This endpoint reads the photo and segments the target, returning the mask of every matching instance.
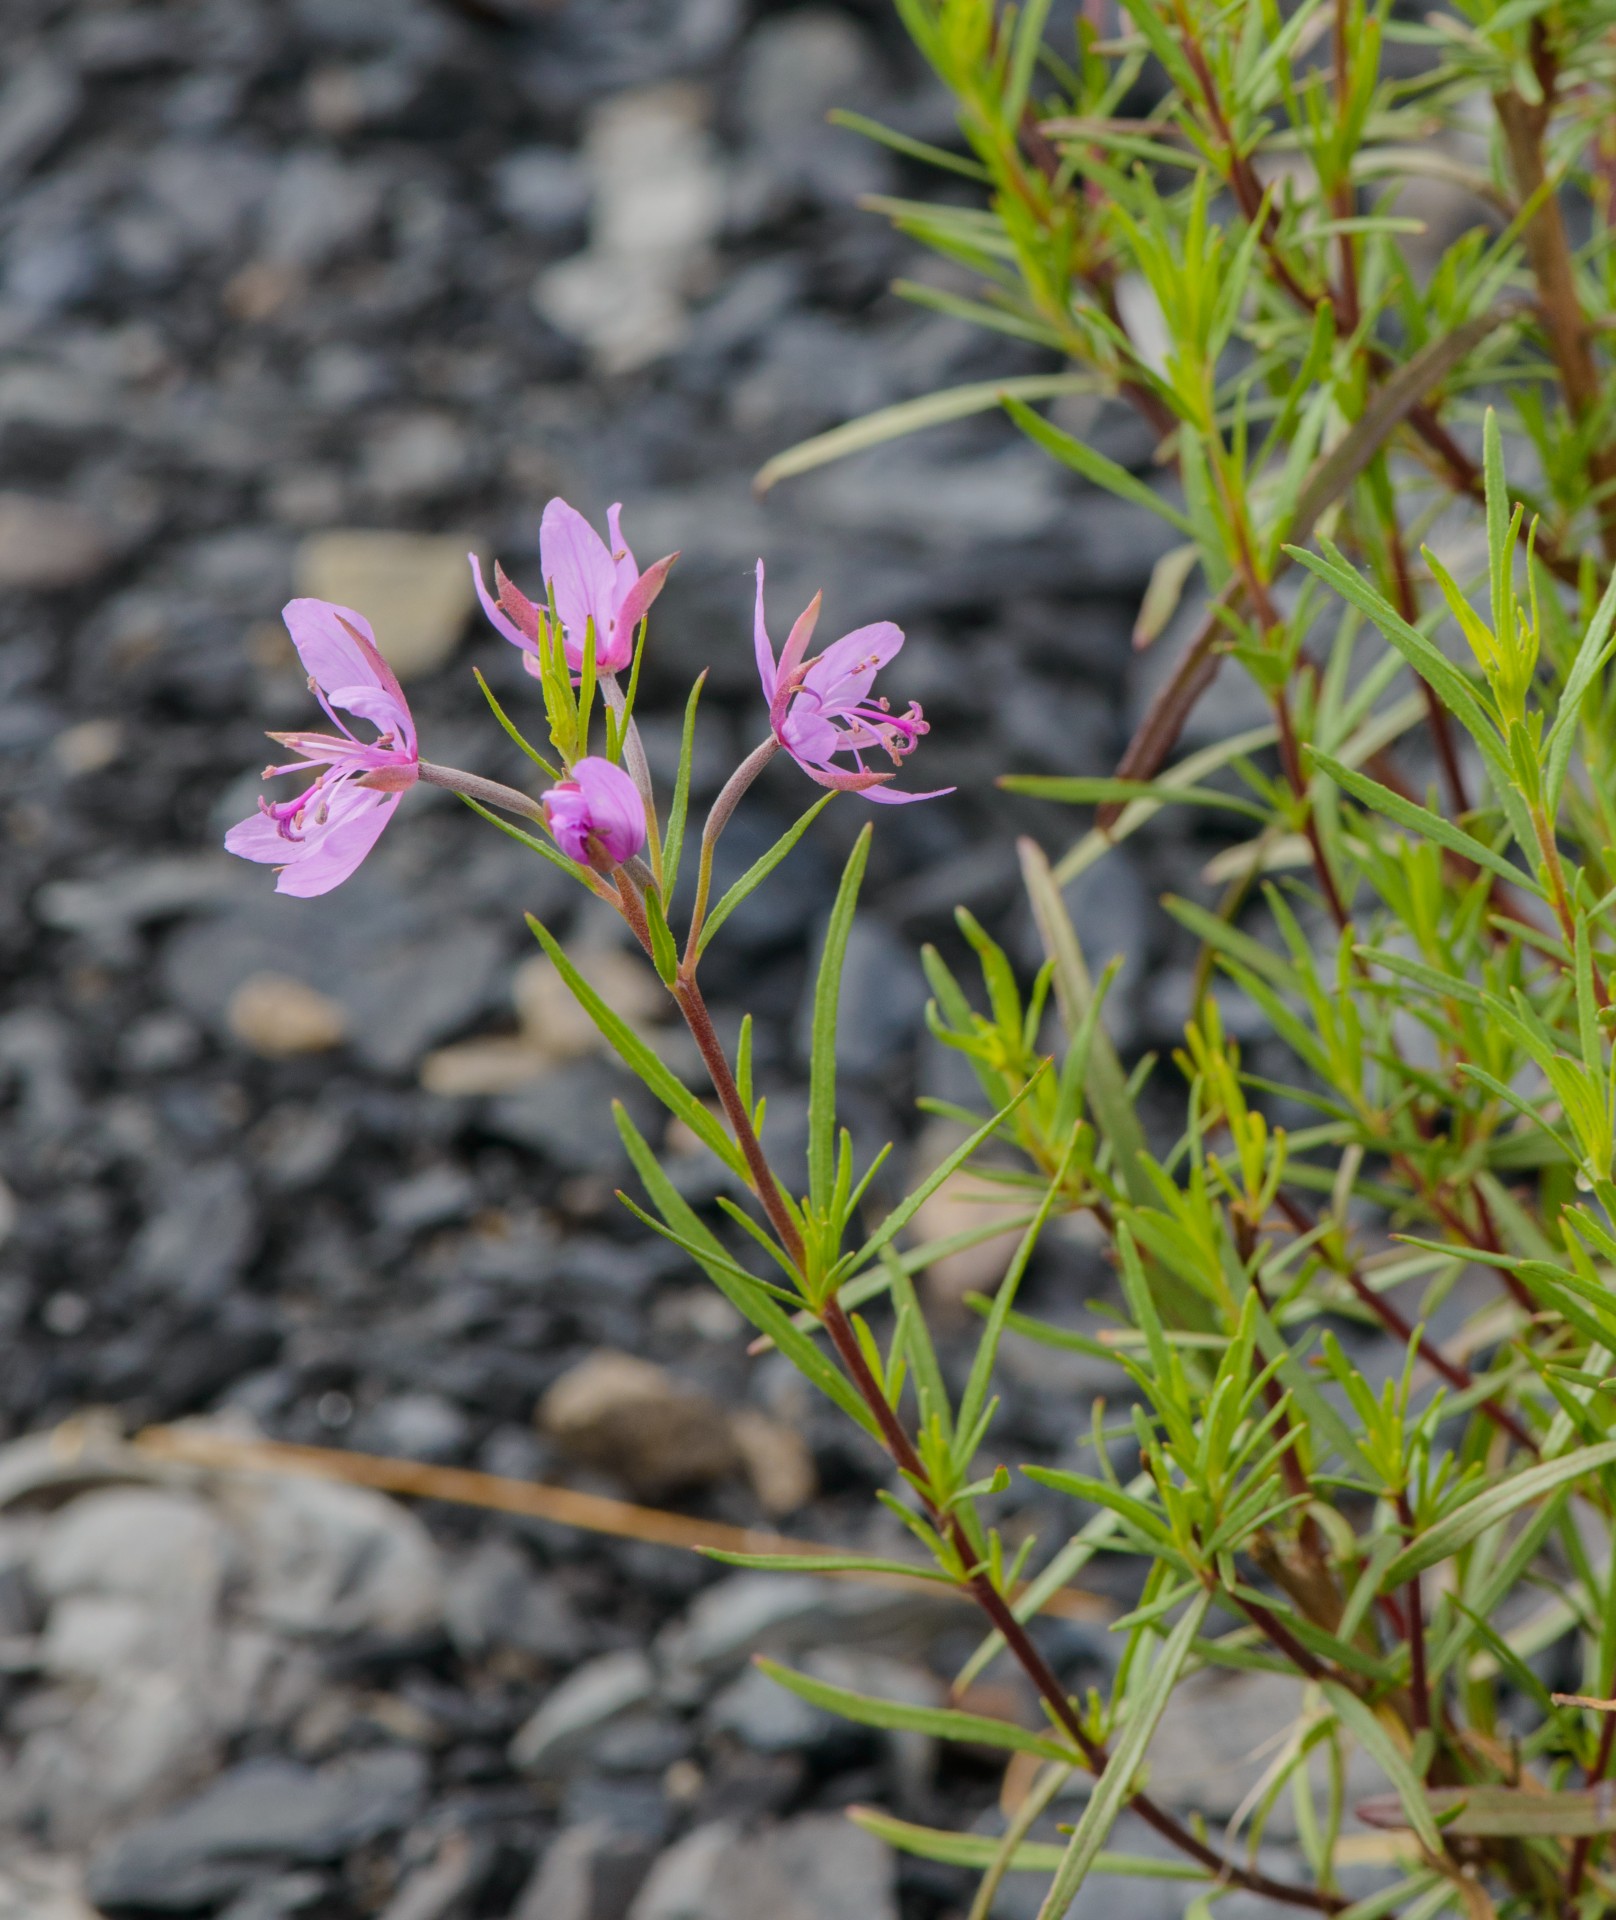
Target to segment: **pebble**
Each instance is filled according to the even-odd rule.
[[[554,1773],[572,1762],[610,1722],[648,1702],[654,1696],[655,1676],[650,1660],[636,1649],[604,1654],[578,1668],[549,1694],[537,1712],[523,1725],[511,1743],[510,1758],[521,1771],[536,1774]]]
[[[765,1914],[776,1920],[897,1920],[896,1880],[891,1855],[883,1843],[835,1815],[807,1814],[747,1837],[723,1821],[697,1828],[660,1858],[629,1910],[628,1920],[754,1920]]]
[[[226,1009],[226,1022],[233,1035],[251,1050],[265,1058],[276,1059],[328,1051],[340,1045],[346,1036],[348,1021],[342,1004],[291,976],[268,972],[252,975],[232,993]]]
[[[196,1798],[104,1845],[92,1857],[88,1879],[90,1896],[101,1904],[183,1912],[237,1894],[270,1863],[308,1864],[335,1861],[407,1823],[419,1804],[427,1778],[424,1758],[412,1750],[383,1748],[334,1761],[319,1770],[276,1759],[247,1760],[234,1766]]]
[[[460,643],[475,601],[466,553],[471,541],[459,537],[372,531],[343,530],[309,536],[299,547],[296,562],[298,591],[356,609],[371,623],[379,649],[405,684],[441,669],[452,658]],[[413,486],[420,481],[423,445],[396,438],[372,444],[372,453],[379,466],[392,468],[386,486],[402,485],[415,459]]]
[[[602,1349],[567,1371],[547,1392],[537,1415],[543,1430],[574,1458],[614,1474],[642,1498],[653,1499],[724,1477],[737,1465],[737,1444],[723,1408],[657,1365],[627,1353]]]
[[[108,567],[113,556],[104,528],[91,514],[69,501],[12,491],[0,491],[0,588],[46,591],[88,584]]]

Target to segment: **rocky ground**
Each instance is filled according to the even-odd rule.
[[[466,604],[467,543],[533,584],[538,511],[556,490],[595,515],[618,498],[640,559],[683,550],[656,617],[643,709],[664,772],[690,677],[711,670],[697,781],[708,795],[763,727],[750,646],[751,564],[766,555],[777,635],[820,585],[830,631],[889,616],[910,634],[890,691],[923,701],[934,729],[909,780],[962,787],[958,798],[882,814],[844,1001],[847,1112],[861,1143],[936,1151],[913,1097],[960,1090],[948,1059],[924,1040],[917,950],[963,899],[1027,956],[1011,836],[1062,843],[1076,823],[994,792],[1001,770],[1107,770],[1155,668],[1128,640],[1159,535],[989,420],[917,438],[754,498],[757,464],[807,433],[935,386],[1042,367],[1030,352],[893,297],[895,275],[953,284],[857,197],[932,185],[823,116],[837,104],[946,140],[947,106],[908,58],[883,1],[789,8],[743,0],[269,0],[9,0],[0,112],[0,941],[7,988],[0,1033],[0,1623],[0,1915],[15,1920],[170,1912],[253,1920],[939,1920],[969,1905],[970,1877],[893,1858],[838,1817],[853,1800],[996,1831],[1000,1765],[846,1728],[768,1685],[747,1656],[773,1648],[846,1685],[932,1700],[975,1642],[971,1616],[923,1595],[727,1573],[677,1551],[310,1481],[212,1476],[131,1453],[118,1434],[203,1413],[248,1432],[554,1481],[823,1539],[874,1539],[879,1460],[807,1401],[779,1359],[749,1360],[737,1318],[612,1199],[625,1173],[607,1104],[627,1089],[570,1012],[520,920],[538,912],[647,1024],[662,1018],[646,977],[555,874],[436,794],[416,793],[359,879],[320,903],[289,903],[217,845],[256,794],[263,728],[303,723],[309,707],[276,611],[296,588],[359,604],[397,654],[430,757],[511,779],[520,765],[480,707],[471,667],[519,705],[529,685]],[[804,978],[840,859],[867,810],[843,800],[713,951],[709,994],[728,1029],[750,1008],[779,1136],[801,1127]],[[1195,884],[1206,848],[1161,834],[1092,871],[1075,902],[1097,958],[1125,955],[1114,1027],[1132,1053],[1175,1038],[1186,976],[1152,895]],[[1011,1352],[1005,1457],[1058,1456],[1088,1424],[1089,1363]],[[1232,1811],[1243,1714],[1214,1690],[1176,1736],[1182,1801]],[[773,767],[724,843],[738,869],[808,800],[801,776]],[[1105,1273],[1074,1241],[1033,1276],[1044,1309],[1074,1319]],[[1184,1895],[1126,1880],[1096,1888],[1087,1915],[1175,1915]],[[1105,1671],[1104,1631],[1065,1623],[1047,1645],[1074,1685]],[[1125,416],[1070,413],[1119,459],[1149,452]],[[1037,1886],[1013,1881],[994,1913],[1032,1915]],[[942,1316],[971,1273],[933,1276]],[[995,1669],[995,1710],[1031,1711]]]

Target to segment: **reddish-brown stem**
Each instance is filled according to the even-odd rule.
[[[956,1515],[938,1510],[927,1500],[928,1515],[970,1572],[965,1584],[1055,1718],[1098,1777],[1110,1760],[1107,1748],[1088,1731],[1061,1682],[987,1574],[975,1565],[977,1555]],[[1270,1899],[1326,1913],[1340,1912],[1346,1903],[1334,1895],[1282,1882],[1226,1859],[1142,1792],[1131,1797],[1129,1807],[1164,1838],[1219,1879]],[[871,1372],[853,1328],[839,1302],[832,1297],[822,1312],[822,1324],[846,1371],[876,1421],[890,1456],[919,1492],[928,1484],[924,1466],[906,1430]]]
[[[1372,1289],[1354,1264],[1344,1263],[1335,1268],[1360,1300],[1394,1336],[1406,1343],[1414,1337],[1414,1326],[1389,1299]],[[1474,1377],[1465,1366],[1452,1360],[1421,1333],[1418,1343],[1419,1356],[1456,1390],[1466,1393],[1475,1385]],[[1492,1422],[1524,1448],[1536,1454],[1539,1450],[1535,1439],[1510,1411],[1491,1398],[1479,1402],[1480,1409]],[[1274,1203],[1299,1235],[1312,1232],[1315,1224],[1292,1198],[1281,1191]]]
[[[1346,933],[1352,923],[1329,863],[1308,796],[1308,786],[1286,691],[1282,687],[1274,697],[1274,710],[1278,727],[1281,762],[1287,781],[1303,812],[1303,830],[1311,852],[1314,868],[1330,914],[1339,932]]]
[[[1541,321],[1570,415],[1579,424],[1591,419],[1602,403],[1602,384],[1576,285],[1574,257],[1559,198],[1547,176],[1544,158],[1545,137],[1555,107],[1556,62],[1541,19],[1532,24],[1532,51],[1539,87],[1539,99],[1529,101],[1512,87],[1493,96],[1515,190],[1523,204],[1533,207],[1520,236],[1536,284]],[[1602,494],[1596,508],[1606,559],[1616,560],[1616,458],[1610,448],[1594,448],[1588,458],[1588,475]]]
[[[1264,1634],[1279,1652],[1312,1681],[1320,1682],[1337,1677],[1315,1656],[1303,1644],[1265,1604],[1238,1594],[1231,1594],[1230,1598]]]
[[[1466,785],[1458,759],[1451,718],[1433,689],[1423,676],[1415,676],[1426,707],[1429,730],[1442,771],[1450,806],[1458,816],[1468,813],[1470,808]],[[1395,601],[1399,614],[1411,625],[1418,625],[1420,612],[1411,574],[1400,522],[1394,504],[1387,518],[1386,530],[1392,568]]]
[[[785,1252],[800,1272],[805,1271],[806,1255],[802,1238],[764,1153],[696,981],[680,976],[672,990],[674,998],[698,1047],[731,1128],[747,1164],[754,1190]]]
[[[1416,1571],[1408,1582],[1405,1608],[1407,1635],[1411,1666],[1411,1717],[1415,1733],[1429,1730],[1431,1723],[1431,1702],[1427,1668],[1420,1574]],[[1416,1532],[1412,1509],[1405,1491],[1399,1491],[1396,1503],[1400,1523],[1407,1539],[1412,1542]]]
[[[1575,1841],[1567,1872],[1565,1907],[1566,1920],[1574,1920],[1574,1911],[1593,1852],[1595,1841],[1593,1836],[1582,1836]],[[1595,1759],[1588,1776],[1588,1787],[1594,1787],[1604,1781],[1609,1771],[1616,1739],[1616,1714],[1605,1714],[1603,1720]]]

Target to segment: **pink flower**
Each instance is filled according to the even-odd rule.
[[[616,867],[637,853],[646,841],[646,821],[643,800],[628,773],[604,758],[587,757],[575,763],[568,778],[550,790],[542,802],[551,832],[560,848],[574,861],[599,868]]]
[[[596,671],[613,674],[631,664],[636,630],[663,585],[677,554],[668,555],[641,573],[622,537],[618,503],[607,511],[610,548],[576,510],[557,496],[546,505],[540,527],[541,573],[562,629],[566,661],[575,673],[582,671],[588,622],[594,622]],[[483,609],[500,634],[523,650],[529,672],[539,672],[539,631],[548,610],[521,594],[495,562],[496,597],[489,594],[475,556],[468,556]]]
[[[939,797],[953,788],[921,793],[888,790],[893,773],[865,768],[863,755],[880,749],[898,766],[929,729],[919,706],[912,702],[904,715],[893,715],[888,700],[869,697],[876,672],[899,653],[905,638],[892,622],[879,622],[851,631],[813,658],[804,659],[821,608],[818,595],[793,625],[777,664],[764,623],[764,562],[758,560],[754,647],[775,737],[813,780],[826,787],[861,792],[872,801],[896,804]],[[832,765],[834,755],[851,753],[855,764],[851,769]]]
[[[370,625],[357,612],[318,599],[295,599],[284,608],[284,618],[316,697],[339,733],[274,733],[268,736],[300,756],[284,765],[265,768],[265,778],[314,772],[313,781],[294,798],[275,804],[261,798],[258,812],[229,830],[224,844],[234,855],[279,867],[276,891],[299,897],[322,895],[348,878],[372,849],[398,804],[400,794],[420,777],[415,726],[398,681],[377,649]],[[377,728],[377,739],[360,741],[335,711],[339,708]]]

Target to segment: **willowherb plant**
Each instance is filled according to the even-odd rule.
[[[632,1201],[893,1464],[892,1508],[942,1581],[976,1602],[988,1633],[966,1674],[1005,1656],[1032,1682],[1045,1727],[870,1699],[776,1668],[784,1685],[860,1721],[983,1742],[1026,1758],[1003,1838],[931,1831],[868,1810],[857,1816],[902,1849],[984,1870],[972,1920],[984,1920],[1008,1871],[1045,1870],[1053,1920],[1093,1874],[1154,1874],[1183,1884],[1191,1915],[1236,1894],[1319,1914],[1591,1919],[1614,1909],[1616,1503],[1616,1011],[1616,418],[1604,344],[1612,308],[1616,5],[1473,2],[1412,25],[1355,1],[1124,0],[1047,45],[1051,0],[897,0],[906,26],[957,102],[964,152],[866,129],[962,182],[963,201],[884,203],[891,216],[979,285],[915,296],[1056,352],[1078,368],[942,393],[854,424],[773,462],[771,479],[925,424],[1000,405],[1055,458],[1169,521],[1184,538],[1156,568],[1138,637],[1153,642],[1200,574],[1205,610],[1115,773],[1006,783],[1097,810],[1092,828],[1056,861],[1024,842],[1021,865],[1047,958],[1030,983],[967,915],[980,993],[927,952],[933,1034],[970,1061],[983,1095],[957,1150],[882,1218],[835,1109],[839,978],[870,840],[866,827],[843,872],[814,992],[806,1192],[771,1163],[747,1023],[727,1054],[701,997],[700,958],[735,907],[784,859],[837,788],[883,803],[931,797],[895,781],[926,726],[874,692],[903,637],[884,622],[812,652],[816,602],[774,655],[759,602],[755,641],[768,729],[706,816],[689,921],[674,929],[700,685],[691,691],[673,792],[654,794],[633,715],[649,609],[671,562],[638,571],[612,514],[609,546],[559,501],[546,510],[537,601],[499,574],[483,606],[540,684],[552,760],[493,710],[551,783],[544,799],[421,759],[406,702],[357,613],[294,601],[287,622],[337,733],[280,735],[313,784],[232,831],[233,850],[280,866],[283,892],[321,893],[353,872],[415,780],[442,784],[620,912],[696,1038],[719,1108],[687,1089],[536,922],[533,931],[611,1045],[729,1176],[715,1216],[697,1213],[625,1112],[617,1121],[650,1207]],[[1251,829],[1219,862],[1221,896],[1165,903],[1203,952],[1182,1053],[1183,1132],[1153,1144],[1101,1017],[1109,973],[1093,979],[1062,888],[1170,804],[1213,810]],[[1086,1471],[1026,1470],[1072,1506],[1069,1538],[1008,1552],[992,1520],[1008,1475],[987,1453],[998,1350],[1006,1337],[1078,1347],[1115,1367],[1126,1419],[1096,1426]],[[1152,1798],[1147,1756],[1187,1675],[1221,1666],[1293,1678],[1295,1716],[1248,1732],[1268,1764],[1240,1819],[1219,1833]],[[925,1199],[970,1164],[1018,1203],[1020,1234],[963,1380],[940,1364],[912,1277],[947,1247],[904,1242]],[[1142,1574],[1108,1695],[1069,1696],[1031,1625],[1098,1552],[1132,1555]],[[1087,1214],[1111,1251],[1123,1308],[1100,1342],[1019,1313],[1017,1286],[1052,1219]],[[712,899],[713,847],[763,765],[783,749],[826,793],[730,890]],[[1065,391],[1115,396],[1147,423],[1161,475],[1152,486],[1027,405]],[[1269,723],[1175,759],[1185,720],[1226,656],[1262,690]],[[1214,969],[1293,1056],[1287,1083],[1252,1075],[1223,1027]],[[1446,249],[1426,255],[1397,198],[1423,175],[1474,211]],[[1440,1345],[1427,1325],[1468,1268],[1491,1278],[1487,1301]],[[1336,1334],[1376,1328],[1402,1361],[1372,1390]],[[1126,1807],[1168,1844],[1149,1860],[1102,1850]],[[1063,1847],[1029,1837],[1086,1780],[1086,1798]],[[1269,1814],[1288,1797],[1296,1837],[1283,1864],[1263,1844]],[[759,1564],[913,1572],[917,1563],[852,1556]],[[1382,1784],[1347,1793],[1349,1758]],[[950,1246],[1002,1233],[1002,1210]]]

